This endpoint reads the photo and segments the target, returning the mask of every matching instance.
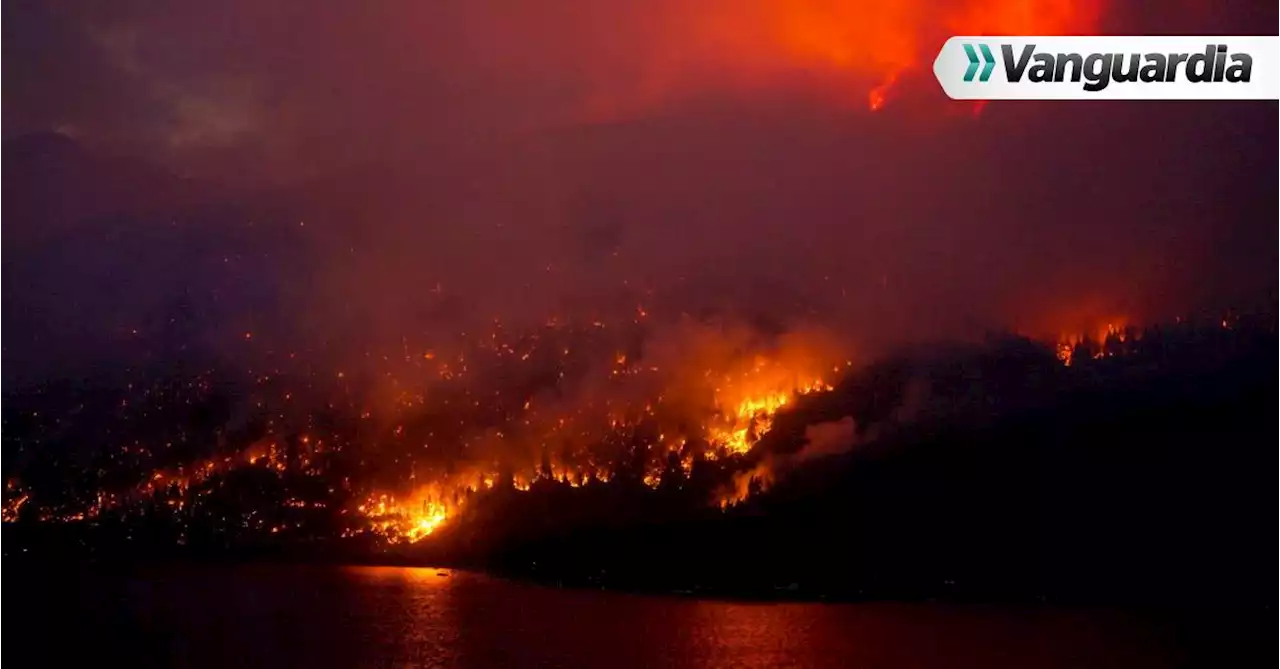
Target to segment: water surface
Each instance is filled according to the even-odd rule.
[[[519,666],[640,668],[766,667],[1157,667],[1178,664],[1167,630],[1129,615],[1092,611],[1052,611],[930,604],[745,603],[546,587],[466,572],[439,572],[435,569],[264,565],[247,567],[178,567],[137,571],[114,579],[69,572],[57,583],[39,585],[42,599],[23,603],[23,628],[59,630],[49,641],[6,624],[6,660],[19,653],[44,666],[86,661],[133,666],[226,667],[515,667]],[[17,609],[6,596],[5,621]]]

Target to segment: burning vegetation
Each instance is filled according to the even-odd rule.
[[[358,371],[299,364],[301,353],[285,353],[281,361],[240,376],[208,369],[180,378],[133,379],[120,388],[53,386],[7,401],[5,420],[7,448],[4,522],[120,524],[164,521],[173,541],[269,541],[362,540],[384,545],[411,544],[466,525],[490,498],[540,494],[539,490],[620,491],[672,495],[707,509],[733,509],[808,460],[847,451],[866,436],[865,423],[884,424],[886,413],[870,417],[849,409],[850,379],[860,373],[849,350],[821,330],[770,334],[742,326],[681,320],[656,326],[646,314],[620,323],[549,321],[534,330],[513,331],[494,321],[491,331],[460,347],[402,345],[400,355],[368,356],[372,363]],[[1163,345],[1164,333],[1112,325],[1090,334],[1036,344],[1046,360],[1074,369]],[[1217,329],[1229,333],[1236,321],[1227,317]]]
[[[524,492],[541,482],[576,488],[607,484],[616,478],[636,480],[650,489],[687,478],[698,462],[717,462],[730,469],[771,430],[775,414],[803,395],[832,390],[826,381],[852,366],[810,337],[785,337],[766,342],[743,330],[685,323],[629,349],[609,351],[600,335],[613,328],[593,321],[590,335],[573,345],[558,344],[554,391],[525,386],[524,395],[505,400],[503,390],[475,394],[507,407],[495,421],[475,416],[458,424],[459,456],[441,464],[410,455],[409,476],[391,484],[408,492],[398,496],[377,492],[377,501],[361,504],[356,511],[370,519],[370,528],[393,542],[415,541],[429,535],[463,510],[467,501],[498,486]],[[423,437],[422,451],[430,451],[437,432],[412,414],[403,418],[416,427],[397,422],[392,438],[413,441]],[[499,344],[497,354],[526,363],[539,352],[535,342],[522,347]],[[470,408],[491,415],[483,400],[472,400]],[[599,358],[578,362],[571,357],[577,347],[583,356]],[[554,333],[559,324],[547,324]]]
[[[414,542],[431,535],[464,512],[470,501],[497,488],[525,492],[541,481],[576,488],[626,480],[651,488],[688,477],[700,461],[729,471],[770,431],[775,414],[805,395],[822,392],[853,364],[826,338],[809,334],[765,335],[744,327],[685,322],[655,328],[643,310],[623,323],[548,321],[538,328],[513,333],[496,320],[490,332],[454,348],[403,346],[400,356],[381,356],[359,371],[310,369],[292,352],[267,369],[252,369],[239,379],[206,369],[187,379],[131,380],[123,392],[65,396],[71,388],[48,386],[28,398],[32,406],[15,415],[5,436],[25,464],[23,478],[70,470],[80,485],[47,496],[24,512],[37,521],[61,522],[157,514],[214,524],[223,533],[299,534],[319,517],[338,518],[341,536],[375,535],[390,543]],[[278,499],[274,509],[212,515],[229,485]],[[14,477],[6,494],[5,521],[18,521],[28,497]],[[53,443],[75,439],[93,444],[50,459]],[[73,411],[61,415],[33,407],[75,400]],[[97,435],[81,425],[76,416],[107,427]]]

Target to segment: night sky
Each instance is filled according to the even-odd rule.
[[[994,103],[981,107],[944,99],[928,68],[941,42],[952,33],[1275,34],[1276,5],[1259,2],[826,1],[650,0],[324,3],[184,2],[6,3],[3,40],[4,130],[6,381],[40,379],[122,354],[131,338],[153,336],[176,312],[193,313],[187,334],[220,351],[237,351],[247,333],[278,348],[395,349],[407,338],[459,334],[476,322],[538,322],[550,315],[632,311],[642,304],[677,311],[721,310],[791,322],[812,320],[845,333],[868,352],[919,339],[971,336],[995,327],[1042,335],[1117,319],[1142,323],[1202,309],[1275,310],[1277,103]]]

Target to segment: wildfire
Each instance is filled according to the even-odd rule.
[[[773,472],[766,462],[751,469],[735,473],[732,479],[731,485],[720,491],[717,503],[721,509],[727,509],[744,501],[752,494],[753,490],[764,490],[773,483]]]
[[[710,427],[711,442],[723,446],[732,453],[746,453],[761,438],[772,429],[773,418],[776,412],[791,401],[791,397],[785,393],[777,393],[744,400],[728,417],[728,427]]]
[[[248,370],[253,387],[246,403],[263,432],[238,443],[218,443],[210,454],[183,463],[170,457],[168,437],[155,443],[129,442],[108,455],[130,474],[118,487],[102,490],[88,506],[53,511],[60,518],[147,514],[160,505],[180,524],[199,519],[245,533],[300,534],[326,527],[343,536],[371,535],[394,545],[423,541],[462,519],[489,491],[536,494],[541,485],[581,488],[621,481],[659,489],[668,481],[690,480],[700,462],[721,460],[715,468],[727,476],[741,464],[727,457],[747,452],[774,427],[775,417],[805,395],[824,391],[851,363],[836,364],[848,351],[822,330],[770,334],[736,323],[658,320],[642,308],[618,321],[552,321],[520,331],[495,321],[491,330],[470,333],[455,341],[400,341],[396,355],[367,354],[362,367],[344,363],[301,378],[273,368]],[[204,518],[218,491],[270,476],[283,485],[270,506]],[[14,518],[27,497],[14,489],[6,495],[6,520]],[[121,413],[153,411],[143,396],[121,403]],[[193,384],[183,403],[199,403],[212,384]],[[323,509],[337,509],[334,520]]]
[[[411,542],[431,534],[445,522],[449,517],[448,511],[443,506],[433,505],[424,510],[422,515],[414,519],[407,535]]]
[[[409,500],[402,501],[389,494],[373,494],[366,502],[358,506],[357,511],[367,520],[367,530],[379,535],[391,543],[415,543],[433,534],[448,522],[460,506],[447,503],[439,493],[443,486],[433,485],[421,490]]]
[[[1093,329],[1093,333],[1075,334],[1064,334],[1059,337],[1055,349],[1056,358],[1065,366],[1071,366],[1078,350],[1082,350],[1095,360],[1124,353],[1124,345],[1139,338],[1138,334],[1118,320]]]
[[[178,524],[204,523],[249,537],[260,533],[311,536],[316,532],[369,536],[394,544],[418,543],[461,523],[491,494],[522,502],[555,487],[629,486],[632,492],[696,483],[708,503],[728,508],[767,488],[805,459],[855,442],[852,426],[804,426],[809,444],[799,449],[757,447],[786,411],[795,411],[805,396],[828,392],[852,365],[841,346],[814,332],[764,335],[750,328],[682,322],[652,332],[639,325],[632,331],[600,321],[588,328],[556,324],[532,332],[487,331],[457,351],[432,343],[432,357],[411,350],[377,364],[406,364],[418,377],[398,376],[404,369],[374,367],[376,378],[392,380],[383,403],[375,392],[353,390],[370,370],[324,371],[317,386],[276,381],[282,372],[252,373],[253,394],[245,401],[262,431],[235,441],[224,432],[202,457],[178,460],[169,447],[192,437],[183,423],[152,441],[136,435],[104,454],[91,471],[111,473],[117,482],[70,502],[47,503],[41,491],[9,481],[4,494],[3,521],[97,522],[101,519],[161,515]],[[1137,354],[1161,342],[1113,315],[1071,335],[1037,337],[1062,364],[1088,368],[1093,360]],[[148,405],[148,388],[119,401],[121,415],[146,414],[173,401],[196,407],[213,384],[202,381],[184,384],[187,393]],[[222,501],[249,485],[279,493],[228,513]],[[1231,314],[1211,321],[1215,330],[1234,330],[1241,321]],[[437,366],[453,360],[458,374],[437,379]]]
[[[1057,359],[1065,366],[1070,367],[1075,347],[1075,343],[1064,339],[1057,344],[1055,351]]]
[[[794,402],[796,397],[831,390],[832,386],[817,377],[802,381],[794,369],[763,357],[757,357],[751,369],[741,374],[737,379],[726,377],[729,387],[718,388],[716,403],[719,410],[719,420],[708,427],[709,440],[714,444],[722,446],[731,453],[741,454],[746,452],[773,428],[773,420],[778,411]],[[839,371],[838,365],[833,371]]]
[[[18,519],[22,508],[29,500],[29,495],[19,489],[15,483],[9,481],[6,486],[3,504],[0,520],[7,523],[14,522]]]
[[[657,490],[669,476],[690,476],[696,461],[746,453],[772,430],[777,413],[794,404],[798,397],[833,389],[825,379],[843,373],[853,362],[831,365],[835,346],[812,333],[764,341],[741,329],[684,325],[671,339],[661,338],[645,350],[599,349],[600,362],[589,366],[604,376],[592,382],[593,391],[555,400],[523,397],[510,404],[514,410],[503,427],[462,435],[461,451],[477,455],[466,462],[450,462],[448,476],[435,476],[420,469],[408,477],[418,485],[410,495],[375,493],[358,510],[368,529],[396,543],[420,541],[456,518],[472,496],[500,485],[519,493],[529,492],[543,481],[574,488],[609,482],[625,467],[645,486]],[[523,349],[494,341],[495,352],[524,362],[540,352],[537,347]],[[548,345],[542,350],[565,362],[575,353],[592,354],[589,346]],[[495,394],[491,392],[460,404],[469,411],[484,412],[481,398]],[[399,441],[403,423],[397,418],[392,437]],[[591,331],[610,331],[597,321]]]

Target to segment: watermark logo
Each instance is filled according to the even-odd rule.
[[[944,44],[934,64],[934,74],[950,98],[964,100],[1047,100],[1092,99],[1165,100],[1280,99],[1280,38],[1274,37],[953,37]]]
[[[979,77],[979,81],[983,82],[987,82],[996,64],[994,56],[988,46],[984,42],[977,45],[982,54],[982,61],[979,61],[978,56],[974,49],[973,45],[966,43],[962,45],[969,60],[969,66],[964,75],[964,81],[968,82],[973,80],[974,75],[977,71],[981,63],[982,65],[982,71]]]

